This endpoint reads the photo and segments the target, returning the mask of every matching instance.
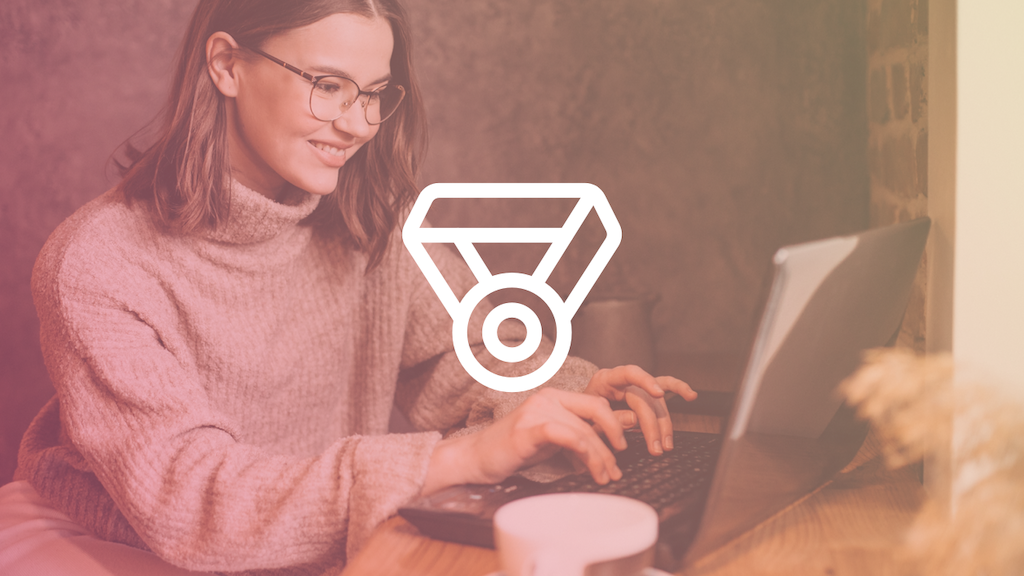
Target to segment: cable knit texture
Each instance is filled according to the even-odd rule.
[[[128,204],[113,190],[81,208],[55,231],[40,254],[33,275],[33,294],[40,319],[42,348],[57,395],[38,415],[23,441],[17,473],[60,510],[102,538],[151,550],[171,563],[195,570],[313,574],[339,567],[363,544],[373,529],[421,490],[438,431],[462,424],[477,427],[512,410],[524,397],[494,392],[470,380],[452,351],[451,320],[398,240],[392,241],[382,265],[364,274],[366,258],[303,224],[320,198],[297,192],[290,204],[276,203],[236,183],[232,190],[230,219],[217,229],[191,235],[177,235],[155,226],[145,203]],[[463,263],[445,248],[430,252],[460,297],[476,282]],[[578,391],[596,368],[571,358],[550,384]],[[388,435],[391,404],[396,403],[422,433]],[[481,362],[502,371],[498,362],[481,351]],[[476,311],[471,327],[477,335],[484,310]]]

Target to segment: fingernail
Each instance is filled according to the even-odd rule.
[[[609,482],[609,477],[607,472],[602,470],[599,475],[598,481],[600,484],[604,484],[608,482]]]
[[[636,415],[632,413],[629,413],[627,418],[628,422],[628,426],[632,427],[632,426],[636,425]]]
[[[611,476],[613,480],[620,480],[622,477],[622,473],[619,467],[615,466],[612,471],[612,475]]]
[[[657,454],[661,454],[663,451],[661,442],[659,440],[655,440],[654,443],[654,453]]]
[[[666,436],[664,440],[664,446],[666,450],[670,450],[673,449],[673,443],[672,436]]]

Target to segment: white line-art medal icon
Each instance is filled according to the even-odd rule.
[[[481,184],[440,183],[427,186],[417,199],[403,228],[403,242],[452,319],[454,349],[462,365],[472,377],[482,384],[498,391],[517,392],[536,388],[552,377],[566,360],[570,348],[572,319],[620,244],[621,228],[604,194],[596,185],[581,183]],[[476,306],[491,293],[508,288],[524,290],[538,296],[549,309],[555,321],[556,336],[551,354],[541,366],[529,374],[514,376],[495,374],[482,365],[472,352],[467,335],[470,317]],[[482,228],[462,227],[439,228],[422,226],[432,202],[438,199],[473,199],[478,198],[519,199],[578,199],[562,227],[553,228],[495,227]],[[492,309],[484,320],[482,335],[485,347],[497,360],[510,363],[524,361],[536,352],[542,340],[541,320],[532,309],[520,303],[507,302]],[[548,278],[593,209],[606,231],[605,239],[565,300],[547,283]],[[532,274],[513,272],[492,274],[474,245],[479,243],[546,244],[550,245]],[[479,282],[459,300],[426,250],[425,244],[453,244]],[[519,320],[526,328],[526,339],[514,347],[506,345],[498,338],[498,325],[509,319]]]

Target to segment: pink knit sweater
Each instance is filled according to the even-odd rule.
[[[293,205],[279,204],[235,183],[229,221],[216,230],[184,237],[156,228],[143,202],[128,206],[117,192],[109,192],[80,209],[54,232],[37,260],[32,286],[41,324],[41,343],[57,396],[42,410],[23,440],[18,473],[59,509],[103,538],[149,549],[174,564],[195,570],[226,571],[277,569],[293,574],[319,573],[357,551],[373,529],[421,489],[438,432],[458,424],[481,425],[512,410],[524,396],[493,392],[469,379],[452,351],[451,320],[400,243],[393,240],[382,265],[364,274],[366,257],[318,234],[301,221],[315,209],[319,198],[301,192]],[[432,254],[459,295],[476,282],[460,260],[444,248]],[[564,388],[580,390],[595,370],[590,364],[570,359],[552,383]],[[387,435],[388,419],[394,402],[423,433]]]

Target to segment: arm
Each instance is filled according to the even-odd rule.
[[[426,348],[431,352],[409,356],[412,361],[435,354],[430,369],[420,374],[418,385],[399,390],[398,401],[416,424],[444,429],[453,425],[468,411],[467,425],[495,422],[468,435],[443,440],[434,451],[424,488],[426,494],[449,485],[471,482],[482,483],[499,482],[521,466],[540,461],[560,449],[568,449],[587,465],[595,479],[602,483],[620,476],[613,456],[595,432],[595,428],[605,435],[617,450],[626,448],[621,430],[639,421],[654,453],[660,453],[663,436],[666,449],[671,449],[671,422],[663,401],[664,390],[674,390],[689,399],[695,395],[686,384],[672,378],[655,379],[636,367],[599,371],[593,365],[572,357],[542,390],[513,394],[493,391],[477,384],[457,388],[458,393],[438,397],[437,390],[444,387],[438,382],[469,381],[451,350],[451,320],[422,278],[416,276],[421,287],[411,316],[419,320],[409,324],[420,328],[413,329],[405,349],[416,351]],[[436,250],[431,254],[456,294],[461,297],[476,281],[449,250]],[[481,342],[471,342],[479,351],[481,362],[497,371],[513,369],[528,373],[540,363],[535,358],[513,367],[498,365],[483,349]],[[636,413],[612,413],[608,399],[625,400]],[[488,309],[476,310],[469,332],[477,334]],[[587,391],[589,396],[559,391]]]
[[[69,492],[72,497],[109,495],[142,543],[170,562],[193,569],[232,571],[293,565],[344,558],[346,538],[366,532],[419,490],[438,434],[343,438],[309,456],[291,456],[242,441],[236,419],[217,410],[196,370],[154,326],[163,324],[158,306],[138,306],[140,291],[157,298],[161,287],[145,285],[150,279],[124,271],[106,261],[115,257],[101,245],[72,269],[65,265],[63,253],[51,251],[42,257],[35,284],[44,354],[58,392],[63,432],[59,449],[74,453],[72,467],[99,481],[96,490]],[[104,536],[108,527],[92,525]]]

